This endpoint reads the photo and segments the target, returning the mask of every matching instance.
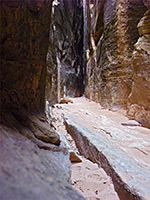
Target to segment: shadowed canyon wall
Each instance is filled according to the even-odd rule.
[[[0,106],[0,189],[0,197],[4,200],[19,200],[23,199],[34,200],[52,199],[59,200],[81,200],[85,199],[73,189],[69,181],[70,177],[70,167],[69,154],[63,142],[61,142],[58,133],[51,128],[45,117],[45,94],[47,70],[47,65],[46,60],[49,44],[49,39],[51,20],[52,0],[40,0],[36,1],[30,0],[2,0],[0,9],[1,19],[1,26],[2,34],[0,39],[1,55],[1,65]]]
[[[49,49],[47,57],[48,70],[47,83],[47,98],[50,103],[55,102],[65,95],[72,96],[72,97],[76,96],[80,96],[83,94],[84,90],[83,80],[84,78],[83,60],[82,56],[83,52],[83,8],[81,0],[60,0],[53,2],[52,15],[52,21],[50,34]]]
[[[150,19],[149,10],[149,1],[136,0],[125,1],[127,0],[121,0],[111,1],[113,0],[103,1],[93,0],[91,1],[87,1],[87,6],[88,12],[86,13],[87,17],[87,47],[86,51],[87,57],[86,80],[86,86],[85,93],[87,97],[101,103],[104,107],[115,108],[123,107],[128,109],[127,115],[131,118],[135,119],[145,126],[150,127],[149,123],[150,119],[149,115],[150,103],[150,89],[149,78],[150,69],[149,46],[150,42],[149,35]]]
[[[48,44],[50,21],[51,5],[51,1],[48,0],[44,1],[31,1],[27,0],[23,1],[13,1],[1,1],[1,14],[2,18],[1,25],[2,30],[1,43],[1,65],[2,63],[1,72],[2,79],[1,88],[1,98],[3,106],[0,106],[3,108],[4,106],[9,108],[14,107],[24,107],[25,109],[36,110],[39,112],[44,112],[45,104],[45,87],[46,65],[46,57],[48,48]]]
[[[44,111],[46,98],[51,105],[56,102],[65,95],[72,96],[81,96],[84,92],[87,97],[97,102],[106,107],[115,108],[123,107],[127,109],[127,114],[130,119],[135,119],[144,125],[148,126],[150,101],[149,93],[149,22],[149,0],[132,0],[128,1],[124,0],[109,1],[99,0],[92,0],[86,1],[78,0],[74,1],[64,0],[56,1],[49,1],[38,1],[38,3],[28,1],[15,1],[15,3],[2,1],[2,13],[4,17],[2,21],[2,25],[3,33],[1,39],[2,71],[2,82],[1,86],[3,107],[18,107],[22,106],[26,109],[35,110],[39,112]],[[86,81],[85,78],[85,68],[86,70]]]

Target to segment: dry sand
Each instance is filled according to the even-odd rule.
[[[88,200],[119,200],[119,198],[117,194],[114,189],[114,187],[112,183],[112,181],[108,175],[107,177],[107,175],[103,169],[98,167],[97,164],[95,164],[84,158],[82,158],[82,163],[78,163],[72,164],[71,169],[71,177],[72,185]]]

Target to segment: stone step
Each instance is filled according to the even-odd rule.
[[[75,142],[80,153],[85,157],[96,163],[105,170],[105,171],[112,179],[115,188],[121,200],[130,200],[134,199],[139,200],[150,200],[150,169],[148,166],[144,166],[129,156],[124,152],[109,141],[80,124],[79,125],[73,114],[65,114],[65,125],[67,130],[73,138]]]

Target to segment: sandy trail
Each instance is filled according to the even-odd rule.
[[[71,175],[72,185],[88,200],[119,200],[119,198],[117,194],[114,189],[114,187],[111,180],[104,171],[103,169],[98,167],[97,164],[95,164],[84,158],[82,158],[82,163],[78,163],[72,164],[71,169]]]

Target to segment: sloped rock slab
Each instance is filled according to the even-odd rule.
[[[141,165],[137,162],[128,156],[122,151],[101,136],[96,134],[89,130],[85,127],[77,124],[74,115],[65,115],[65,123],[67,131],[69,132],[75,141],[80,153],[103,168],[106,172],[112,179],[116,190],[121,200],[127,200],[125,199],[132,200],[134,199],[139,200],[150,200],[150,169],[147,167]]]
[[[72,187],[70,183],[70,168],[69,153],[61,151],[55,151],[55,144],[54,147],[54,151],[41,149],[35,144],[30,140],[23,136],[14,128],[14,130],[10,128],[4,126],[0,126],[0,199],[5,200],[85,200],[77,191],[75,191]]]

